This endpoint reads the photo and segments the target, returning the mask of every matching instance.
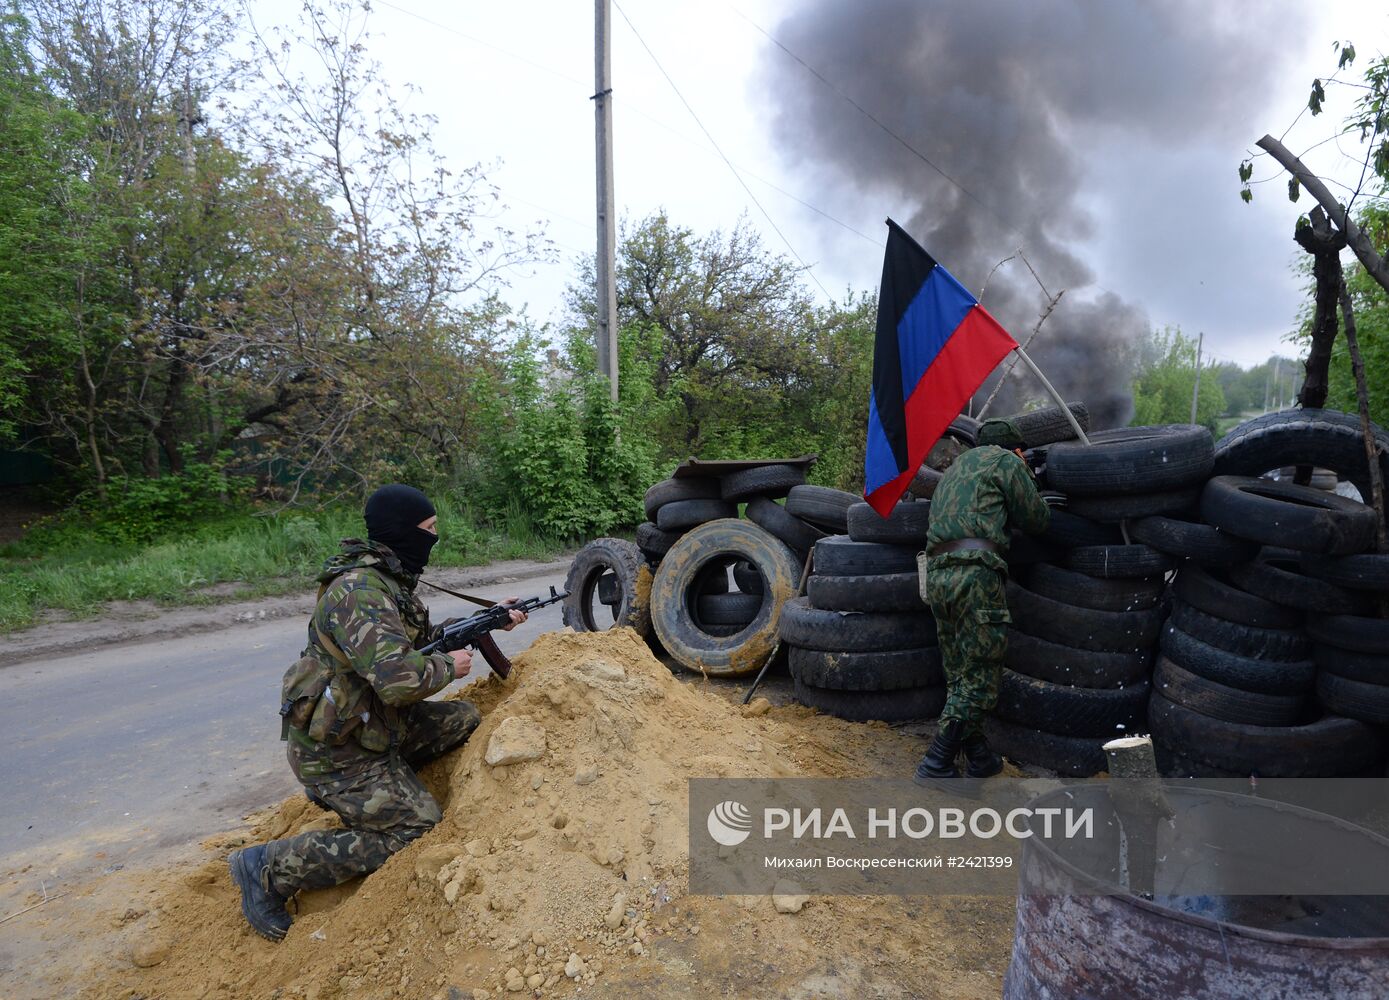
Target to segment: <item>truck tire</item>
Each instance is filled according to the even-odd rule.
[[[818,711],[851,721],[879,721],[891,723],[923,720],[938,717],[946,702],[946,690],[945,686],[904,688],[887,691],[847,691],[813,687],[793,678],[793,693],[799,702]]]
[[[1290,465],[1307,465],[1330,468],[1355,485],[1363,499],[1371,496],[1369,469],[1360,422],[1356,415],[1321,409],[1290,409],[1262,415],[1233,428],[1216,443],[1214,474],[1219,475],[1259,476],[1271,470]],[[1385,481],[1389,481],[1389,433],[1372,424]]]
[[[1208,716],[1225,721],[1267,726],[1284,726],[1296,724],[1307,702],[1305,695],[1280,695],[1252,692],[1223,685],[1181,668],[1168,658],[1160,656],[1157,661],[1152,688],[1171,701]]]
[[[775,501],[761,496],[750,499],[746,506],[746,517],[764,528],[789,546],[801,556],[802,562],[816,541],[826,536],[824,532],[797,517]]]
[[[1302,573],[1297,553],[1265,547],[1256,560],[1231,567],[1228,575],[1242,589],[1273,602],[1305,611],[1332,614],[1340,612],[1361,614],[1369,610],[1372,604],[1371,598],[1363,592],[1352,591]]]
[[[797,590],[802,569],[793,552],[783,543],[750,521],[731,518],[708,522],[689,531],[667,553],[655,575],[650,602],[653,629],[670,656],[682,666],[694,672],[717,676],[739,676],[761,669],[778,642],[778,630],[784,602]],[[701,575],[709,566],[739,560],[753,564],[764,580],[766,590],[756,620],[733,636],[713,636],[698,627],[691,605],[698,594],[693,592]]]
[[[1015,427],[1023,440],[1025,449],[1040,447],[1064,441],[1076,440],[1075,432],[1065,414],[1058,405],[1012,415],[1007,418]],[[1080,401],[1070,401],[1067,406],[1083,430],[1090,432],[1090,416],[1087,404]]]
[[[811,607],[827,611],[886,612],[920,612],[928,609],[920,597],[918,577],[915,573],[869,576],[831,576],[814,574],[809,577],[807,587],[808,600]]]
[[[813,573],[835,576],[863,576],[917,572],[917,547],[854,541],[846,535],[828,537],[817,542],[814,548]]]
[[[1160,645],[1162,653],[1179,666],[1216,683],[1248,691],[1279,695],[1303,695],[1312,689],[1316,670],[1310,660],[1296,661],[1261,660],[1237,655],[1195,638],[1169,622],[1163,629]]]
[[[636,543],[641,552],[651,561],[659,562],[683,533],[682,531],[663,531],[653,523],[648,522],[638,525],[635,533]]]
[[[562,623],[576,632],[596,632],[618,627],[630,627],[645,637],[651,630],[649,602],[652,575],[635,543],[616,538],[606,537],[592,540],[577,552],[567,574],[564,587],[569,594],[562,603]],[[610,579],[615,583],[617,601],[610,605],[610,621],[604,622],[593,606],[601,580]]]
[[[1139,682],[1149,676],[1152,660],[1152,650],[1145,650],[1134,653],[1106,653],[1080,649],[1031,636],[1014,628],[1009,634],[1005,662],[1008,668],[1018,673],[1054,683],[1096,688],[1115,688]]]
[[[1221,649],[1249,658],[1282,661],[1306,661],[1311,655],[1311,641],[1303,630],[1266,629],[1229,621],[1209,614],[1178,599],[1173,602],[1171,622],[1180,630],[1193,637]]]
[[[1145,680],[1120,688],[1087,688],[1057,684],[1022,675],[1005,668],[1001,676],[997,706],[994,710],[998,717],[1016,724],[1033,726],[1058,735],[1109,739],[1133,734],[1139,730],[1146,714],[1149,683]]]
[[[1133,521],[1129,526],[1130,538],[1180,559],[1189,559],[1201,565],[1227,566],[1253,559],[1258,551],[1258,544],[1231,534],[1197,520],[1167,516],[1150,516]]]
[[[1189,757],[1231,771],[1268,777],[1328,777],[1360,774],[1381,759],[1381,744],[1372,727],[1362,722],[1331,714],[1304,725],[1284,727],[1255,726],[1218,720],[1178,705],[1155,692],[1149,702],[1149,723],[1156,742]]]
[[[733,504],[720,500],[701,499],[669,502],[661,506],[657,513],[657,526],[663,531],[669,532],[685,530],[713,520],[736,517],[738,512]]]
[[[935,622],[924,605],[920,612],[843,612],[822,610],[811,607],[805,597],[798,597],[787,602],[781,616],[781,639],[789,645],[831,651],[850,649],[865,652],[918,648],[937,645]]]
[[[691,477],[678,479],[673,478],[662,481],[647,489],[644,499],[644,509],[648,520],[654,522],[659,508],[667,503],[689,500],[708,499],[715,500],[720,499],[720,482],[716,477]]]
[[[984,732],[993,749],[1015,762],[1043,767],[1067,777],[1089,777],[1107,770],[1107,761],[1102,745],[1107,738],[1083,738],[1062,736],[1021,725],[1017,725],[989,714],[983,721]]]
[[[826,651],[789,647],[788,665],[793,678],[808,686],[835,690],[882,691],[944,686],[945,681],[938,647],[872,652],[844,651]]]
[[[1201,486],[1186,486],[1178,489],[1126,495],[1098,496],[1081,496],[1070,498],[1067,507],[1068,511],[1096,522],[1114,524],[1126,520],[1191,512],[1196,509],[1201,497]]]
[[[727,474],[721,478],[721,488],[722,500],[733,502],[742,502],[757,496],[776,498],[786,497],[791,489],[804,483],[804,470],[798,466],[779,464],[769,464]]]
[[[847,534],[847,513],[850,506],[861,501],[861,496],[844,491],[815,485],[799,485],[789,491],[786,502],[786,510],[791,513],[828,533]]]
[[[1073,496],[1098,496],[1172,490],[1202,482],[1209,476],[1214,462],[1214,448],[1210,433],[1203,427],[1181,424],[1133,427],[1099,432],[1090,436],[1090,446],[1074,441],[1057,443],[1049,448],[1047,456],[1047,479],[1051,487]]]
[[[1151,648],[1158,636],[1164,615],[1162,609],[1156,607],[1140,611],[1103,611],[1074,606],[1035,593],[1010,580],[1006,586],[1008,604],[1016,627],[1027,634],[1054,642],[1100,652],[1137,652]]]
[[[1188,563],[1177,573],[1174,584],[1174,593],[1185,602],[1207,613],[1226,620],[1256,627],[1282,629],[1294,629],[1300,627],[1306,618],[1302,612],[1261,598],[1237,587],[1222,573],[1215,569],[1208,570]]]
[[[1107,579],[1158,578],[1174,568],[1176,564],[1172,557],[1143,544],[1127,545],[1084,546],[1070,550],[1066,561],[1070,569],[1093,576]]]
[[[895,505],[888,517],[883,518],[866,502],[855,503],[848,509],[847,520],[849,537],[855,541],[899,545],[925,546],[929,524],[930,501],[918,500],[901,502]]]
[[[1039,595],[1074,606],[1102,611],[1141,611],[1158,607],[1163,595],[1165,585],[1160,578],[1132,579],[1106,579],[1075,572],[1058,566],[1042,563],[1032,567],[1026,577],[1027,588]]]
[[[1247,477],[1221,476],[1208,480],[1201,498],[1201,515],[1203,520],[1232,534],[1268,545],[1281,546],[1322,555],[1343,555],[1365,551],[1373,543],[1376,518],[1373,508],[1339,495],[1295,484]]]

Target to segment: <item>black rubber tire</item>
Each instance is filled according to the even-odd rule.
[[[1305,695],[1278,695],[1247,691],[1214,682],[1179,666],[1168,658],[1159,656],[1154,674],[1153,688],[1171,701],[1213,718],[1231,722],[1268,726],[1294,725],[1302,715],[1307,700]]]
[[[1164,584],[1160,578],[1148,579],[1103,579],[1043,563],[1032,567],[1026,578],[1027,588],[1036,594],[1074,606],[1102,611],[1141,611],[1158,607],[1163,594]]]
[[[1350,589],[1384,593],[1389,593],[1389,553],[1366,553],[1336,557],[1309,555],[1304,556],[1301,562],[1304,572],[1333,584]]]
[[[786,510],[800,518],[830,533],[847,534],[847,514],[850,506],[863,500],[860,496],[845,491],[814,485],[801,485],[792,488],[787,495]]]
[[[1161,652],[1178,665],[1209,680],[1242,690],[1279,695],[1303,695],[1312,689],[1316,671],[1311,660],[1295,661],[1262,660],[1238,655],[1191,636],[1170,622],[1163,629],[1160,644]]]
[[[924,546],[929,526],[930,501],[917,500],[897,503],[886,519],[882,517],[866,502],[856,503],[849,508],[847,517],[849,537],[856,541],[886,544]]]
[[[1181,600],[1175,600],[1172,606],[1172,623],[1186,634],[1216,647],[1248,658],[1278,661],[1305,661],[1311,657],[1311,642],[1304,630],[1266,629],[1229,621],[1209,614]]]
[[[1389,726],[1389,686],[1346,679],[1330,673],[1322,673],[1317,678],[1316,691],[1319,702],[1332,713],[1379,726]]]
[[[1107,758],[1101,746],[1107,738],[1081,738],[1061,736],[1026,726],[1016,725],[992,715],[985,717],[983,724],[985,735],[993,749],[1016,762],[1046,768],[1066,777],[1089,777],[1107,770]]]
[[[921,597],[917,573],[869,576],[829,576],[813,574],[807,582],[807,597],[812,608],[831,611],[921,611],[927,608]]]
[[[1139,611],[1101,611],[1068,604],[1035,593],[1015,582],[1009,581],[1006,588],[1008,604],[1015,626],[1027,634],[1057,643],[1100,652],[1138,652],[1151,648],[1158,636],[1164,614],[1162,609],[1156,607]]]
[[[653,628],[671,658],[693,672],[718,676],[738,676],[759,670],[775,649],[784,600],[798,588],[802,568],[791,549],[750,521],[732,518],[702,524],[682,536],[662,561],[653,583],[650,604]],[[766,593],[756,621],[733,636],[712,636],[698,628],[693,616],[691,590],[708,566],[741,559],[755,565],[766,583]]]
[[[647,519],[654,522],[659,508],[668,503],[688,500],[709,499],[716,500],[721,498],[719,479],[711,477],[671,478],[655,484],[647,490],[644,499],[644,508]]]
[[[1313,661],[1320,673],[1329,673],[1345,679],[1380,685],[1389,685],[1389,652],[1379,654],[1355,651],[1318,643],[1313,650]]]
[[[1244,774],[1256,773],[1264,777],[1328,777],[1359,774],[1380,759],[1381,743],[1373,729],[1365,723],[1332,714],[1301,726],[1279,727],[1255,726],[1218,720],[1178,705],[1155,692],[1149,702],[1149,725],[1157,743],[1184,755],[1211,765]]]
[[[1271,470],[1291,465],[1308,465],[1330,468],[1355,485],[1363,499],[1371,496],[1369,470],[1360,423],[1357,415],[1318,409],[1291,409],[1262,415],[1233,428],[1216,443],[1214,474],[1219,475],[1259,476]],[[1379,449],[1384,479],[1389,482],[1389,433],[1376,426],[1372,427]]]
[[[1214,461],[1214,447],[1209,431],[1202,427],[1182,424],[1146,427],[1132,427],[1100,432],[1090,436],[1090,445],[1073,442],[1060,442],[1050,447],[1047,456],[1047,478],[1050,487],[1075,496],[1098,496],[1172,490],[1204,481],[1210,474]]]
[[[806,597],[800,597],[787,601],[781,616],[781,639],[788,644],[804,648],[834,651],[849,649],[864,652],[917,648],[937,645],[935,622],[928,610],[923,607],[920,612],[843,612],[820,610],[810,606]]]
[[[1124,542],[1119,526],[1095,522],[1063,509],[1051,507],[1047,527],[1041,536],[1043,540],[1066,549],[1087,546],[1117,545]]]
[[[813,573],[835,576],[858,576],[896,574],[917,571],[917,551],[914,547],[855,541],[845,535],[828,537],[817,542],[814,548]]]
[[[1306,486],[1249,477],[1219,476],[1208,481],[1201,498],[1201,515],[1203,520],[1234,535],[1263,543],[1324,555],[1343,555],[1362,552],[1371,546],[1374,538],[1376,517],[1373,508],[1354,500]]]
[[[1114,738],[1135,733],[1145,717],[1150,684],[1145,680],[1120,688],[1089,688],[1057,684],[1022,675],[1005,668],[1001,676],[998,701],[994,711],[1000,718],[1017,724],[1035,726],[1045,731],[1067,736]]]
[[[1284,629],[1300,628],[1306,617],[1301,611],[1283,606],[1248,593],[1231,583],[1223,574],[1186,563],[1177,574],[1174,583],[1174,593],[1187,603],[1205,612],[1226,620],[1256,627]]]
[[[1039,564],[1054,562],[1063,557],[1063,551],[1035,536],[1029,535],[1014,528],[1010,533],[1008,548],[1005,558],[1011,569],[1022,569]]]
[[[914,476],[903,499],[931,499],[942,477],[943,473],[923,464]],[[841,531],[847,531],[847,522],[845,527]]]
[[[1014,425],[1023,440],[1025,449],[1040,447],[1063,441],[1076,440],[1076,434],[1065,414],[1058,405],[1012,415],[1006,418]],[[1083,430],[1088,432],[1090,428],[1090,416],[1087,404],[1080,401],[1068,401],[1067,406]]]
[[[666,532],[683,531],[707,522],[737,516],[736,505],[720,500],[701,499],[669,502],[661,506],[657,513],[657,527]]]
[[[805,685],[833,690],[882,691],[944,686],[945,682],[939,649],[935,647],[903,650],[869,652],[812,650],[791,646],[789,650],[788,665],[793,678]]]
[[[1188,559],[1203,565],[1227,566],[1253,559],[1258,551],[1258,544],[1233,535],[1213,526],[1197,521],[1164,516],[1150,516],[1133,521],[1129,526],[1130,538],[1177,558]]]
[[[1114,524],[1126,520],[1169,514],[1176,514],[1195,511],[1201,496],[1201,488],[1198,484],[1173,490],[1157,491],[1137,494],[1087,497],[1081,496],[1069,498],[1066,509],[1073,514],[1096,522]]]
[[[1067,564],[1072,570],[1105,579],[1123,579],[1160,577],[1177,566],[1172,557],[1146,545],[1128,545],[1085,546],[1071,549],[1067,557]]]
[[[963,413],[954,418],[943,433],[946,436],[952,437],[972,447],[977,443],[977,434],[982,421]]]
[[[1150,673],[1153,653],[1150,649],[1135,653],[1108,653],[1083,650],[1031,636],[1014,628],[1009,633],[1005,662],[1009,669],[1024,675],[1059,684],[1098,688],[1116,688],[1142,681]]]
[[[764,528],[784,542],[804,558],[816,542],[825,536],[825,532],[809,524],[787,511],[785,507],[773,500],[762,497],[754,497],[746,504],[746,517]]]
[[[1346,589],[1302,573],[1297,554],[1284,550],[1275,550],[1265,547],[1257,560],[1231,567],[1229,571],[1230,577],[1240,588],[1269,601],[1305,611],[1332,614],[1340,612],[1360,615],[1372,607],[1371,598],[1366,593]]]
[[[734,564],[732,572],[734,580],[740,592],[750,594],[760,594],[764,592],[764,587],[762,579],[755,567],[741,561]]]
[[[879,721],[891,723],[923,720],[938,717],[946,702],[946,688],[942,686],[906,688],[887,691],[848,691],[814,687],[793,679],[793,694],[799,702],[818,711],[851,721]]]
[[[664,531],[648,521],[637,526],[635,534],[637,547],[649,558],[659,562],[684,532],[680,531]]]
[[[721,496],[725,501],[736,502],[745,501],[757,496],[776,498],[786,497],[791,489],[804,483],[804,470],[796,465],[770,464],[727,474],[722,477]]]
[[[561,604],[562,623],[576,632],[596,632],[618,627],[630,627],[645,637],[651,630],[649,607],[651,574],[636,544],[622,539],[604,537],[589,542],[576,553],[567,573],[564,588],[569,594]],[[593,612],[593,602],[600,580],[608,577],[615,583],[618,600],[611,605],[611,622],[603,622]]]
[[[745,626],[755,620],[763,602],[763,596],[738,593],[701,594],[697,599],[697,620],[702,625],[732,625]]]
[[[1389,620],[1345,614],[1335,614],[1323,616],[1312,616],[1308,622],[1308,630],[1312,637],[1320,642],[1341,648],[1360,652],[1381,655],[1389,655]]]

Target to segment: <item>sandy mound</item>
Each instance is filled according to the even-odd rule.
[[[301,896],[295,926],[280,946],[257,939],[244,924],[223,861],[209,862],[151,890],[142,902],[150,911],[126,930],[124,962],[80,986],[100,997],[440,998],[581,995],[995,996],[1011,932],[1011,900],[936,901],[860,898],[813,899],[798,914],[778,913],[771,899],[686,897],[686,779],[697,776],[832,776],[894,772],[921,752],[921,742],[879,726],[851,726],[794,707],[749,713],[703,684],[678,681],[629,629],[605,633],[550,633],[517,659],[510,682],[482,681],[466,691],[484,710],[483,724],[465,747],[426,768],[423,777],[444,808],[445,820],[367,879]],[[297,797],[268,812],[250,833],[208,843],[221,854],[237,845],[337,824],[336,817]]]

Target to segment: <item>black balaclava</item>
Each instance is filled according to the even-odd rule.
[[[428,562],[430,551],[438,539],[437,535],[417,527],[421,522],[436,514],[435,507],[420,490],[402,484],[391,484],[377,489],[367,500],[364,513],[369,539],[389,546],[398,557],[407,572],[418,575]]]

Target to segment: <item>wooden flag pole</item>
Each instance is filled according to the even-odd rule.
[[[1091,444],[1090,440],[1065,401],[1046,377],[1027,354],[1021,346],[1016,346],[1013,351],[1042,383],[1047,392],[1051,396],[1068,420],[1078,439],[1087,447]]]

